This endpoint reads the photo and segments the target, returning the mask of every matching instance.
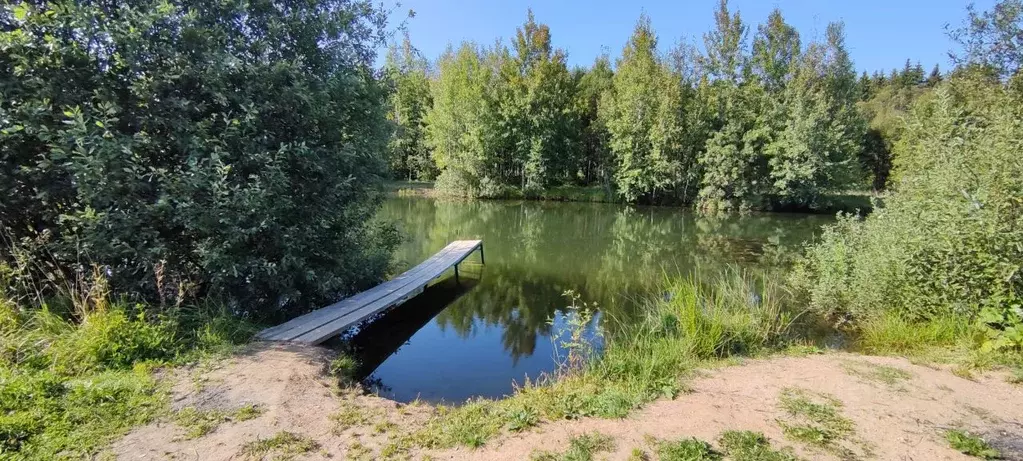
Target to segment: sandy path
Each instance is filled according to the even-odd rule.
[[[742,365],[710,370],[690,383],[693,391],[674,400],[658,400],[624,420],[588,419],[548,423],[527,433],[501,436],[479,450],[459,449],[427,453],[433,459],[526,460],[535,449],[560,450],[567,446],[570,437],[595,430],[615,438],[616,451],[600,455],[610,459],[627,459],[634,447],[652,453],[649,440],[695,437],[712,442],[724,431],[735,429],[759,431],[768,436],[776,447],[791,446],[803,459],[838,459],[836,455],[786,440],[777,421],[787,416],[777,405],[782,389],[796,387],[829,394],[843,403],[841,412],[855,423],[855,433],[840,445],[858,458],[892,460],[948,460],[971,459],[949,448],[941,433],[948,428],[962,428],[983,434],[1010,459],[1023,459],[1023,387],[1008,384],[1001,375],[991,374],[967,380],[944,370],[915,365],[904,359],[835,354],[747,361]],[[240,448],[244,443],[286,430],[315,439],[320,446],[300,459],[346,459],[357,455],[374,460],[393,428],[413,427],[426,417],[427,409],[399,405],[371,396],[338,396],[324,372],[325,354],[317,348],[271,347],[245,353],[204,374],[205,384],[196,386],[194,373],[179,378],[174,390],[174,408],[192,407],[229,409],[256,403],[266,411],[254,420],[222,423],[214,432],[194,440],[183,439],[183,430],[170,422],[159,422],[136,430],[112,446],[118,459],[241,459]],[[353,401],[374,413],[370,422],[338,432],[329,416]],[[879,366],[896,368],[909,374],[889,383],[867,376]],[[390,429],[374,422],[387,420],[394,424]]]

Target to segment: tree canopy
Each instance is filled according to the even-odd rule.
[[[166,304],[190,295],[224,295],[239,312],[262,313],[298,309],[329,301],[378,279],[388,264],[393,232],[371,225],[378,199],[373,184],[387,171],[383,154],[388,134],[384,104],[387,94],[373,68],[376,47],[383,41],[385,15],[369,2],[359,0],[260,2],[237,0],[214,2],[184,0],[157,2],[37,1],[4,6],[0,13],[0,219],[5,235],[33,253],[35,261],[52,261],[54,267],[37,267],[35,273],[55,269],[80,278],[90,262],[108,272],[112,284]],[[3,258],[18,260],[4,245]]]

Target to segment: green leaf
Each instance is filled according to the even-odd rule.
[[[16,20],[20,22],[24,22],[28,16],[29,8],[26,3],[23,3],[13,8],[13,14]]]

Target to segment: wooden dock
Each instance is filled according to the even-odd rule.
[[[428,283],[444,274],[448,269],[454,267],[456,280],[458,276],[458,265],[478,248],[482,262],[483,256],[482,240],[459,240],[451,243],[422,263],[396,277],[373,288],[342,300],[334,304],[295,318],[285,323],[262,331],[256,335],[257,339],[269,341],[288,341],[312,344],[318,344],[371,317],[376,314],[406,301],[422,292]]]

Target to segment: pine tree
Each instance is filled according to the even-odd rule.
[[[926,81],[926,87],[933,88],[942,82],[943,78],[938,64],[935,65]]]

